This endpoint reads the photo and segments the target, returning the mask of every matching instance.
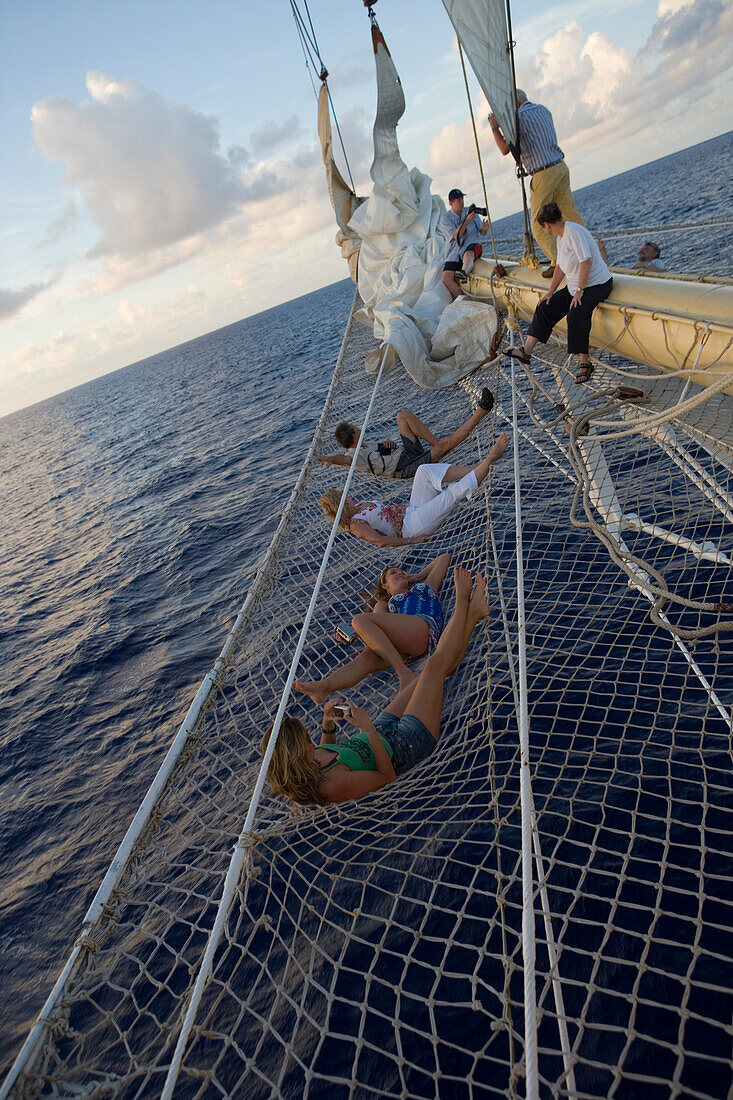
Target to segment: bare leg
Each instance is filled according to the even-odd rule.
[[[473,268],[475,260],[475,254],[473,249],[468,249],[464,254],[462,258],[462,266],[463,270],[466,274],[470,274]]]
[[[467,570],[456,570],[456,607],[435,651],[428,659],[404,713],[422,721],[436,739],[439,738],[445,680],[449,673],[459,665],[465,655],[470,637],[477,624],[490,613],[485,598],[485,580],[477,574],[475,595],[470,596],[471,577]]]
[[[397,695],[386,709],[391,713],[399,717],[403,716],[413,696],[419,680],[419,676],[415,681]],[[470,614],[466,613],[463,644],[457,654],[454,662],[447,672],[451,675],[459,666],[466,651],[475,626],[475,622]],[[471,602],[476,601],[475,611],[478,611],[480,603],[483,603],[483,612],[479,617],[486,617],[489,613],[489,607],[485,600],[485,581],[481,575],[477,575],[474,593]]]
[[[469,640],[475,627],[490,612],[485,600],[485,584],[483,577],[477,576],[477,594],[467,599],[468,594],[459,596],[457,581],[456,594],[456,610],[461,606],[461,612],[456,618],[455,628],[449,634],[447,626],[439,641],[446,638],[446,645],[441,650],[439,642],[434,655],[428,658],[423,671],[419,676],[413,695],[405,710],[405,714],[410,714],[424,723],[437,740],[440,735],[440,718],[442,714],[442,699],[447,675],[460,664],[466,654]],[[468,593],[471,585],[471,574],[468,572]]]
[[[320,706],[333,693],[357,685],[367,676],[375,672],[382,671],[390,667],[388,662],[367,647],[350,661],[336,669],[328,675],[320,680],[308,681],[293,680],[293,689],[307,695]]]
[[[443,485],[459,480],[474,470],[479,486],[485,478],[491,465],[502,456],[508,445],[509,440],[505,433],[500,434],[486,458],[474,466],[451,465],[443,478]]]
[[[462,295],[463,292],[456,282],[453,271],[443,271],[442,280],[452,297],[454,299]]]
[[[397,413],[397,422],[400,433],[414,440],[421,439],[429,443],[431,446],[436,445],[440,442],[437,438],[423,422],[409,409],[404,409]]]
[[[479,486],[487,475],[490,468],[504,453],[509,443],[508,435],[502,432],[498,437],[487,456],[473,468]]]
[[[488,413],[489,411],[478,407],[467,421],[449,435],[431,443],[431,461],[436,462],[442,461],[445,456],[461,444],[471,433]]]
[[[366,613],[355,616],[352,620],[352,626],[365,645],[395,669],[401,688],[406,688],[417,676],[406,666],[402,654],[414,657],[420,656],[426,651],[429,638],[429,630],[427,622],[419,616],[409,615],[377,615]]]

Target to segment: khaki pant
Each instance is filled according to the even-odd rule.
[[[577,208],[570,187],[569,171],[565,162],[561,162],[533,174],[530,183],[530,196],[531,228],[537,243],[552,262],[556,263],[557,253],[556,238],[544,230],[536,221],[536,215],[546,202],[555,202],[560,209],[564,220],[586,225]]]

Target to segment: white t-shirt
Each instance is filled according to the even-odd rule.
[[[396,444],[389,454],[385,455],[380,454],[377,443],[365,441],[362,445],[357,458],[355,468],[361,472],[374,474],[375,476],[390,477],[394,476],[397,465],[403,453],[403,447]]]
[[[592,286],[604,284],[613,276],[601,255],[598,246],[589,230],[577,223],[565,221],[563,236],[557,238],[557,263],[566,276],[568,289],[573,296],[578,288],[579,267],[584,260],[591,259],[591,267],[586,286]]]

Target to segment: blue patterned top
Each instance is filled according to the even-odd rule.
[[[389,611],[396,614],[415,615],[422,617],[428,623],[429,631],[428,653],[433,652],[444,626],[444,622],[442,606],[435,590],[425,582],[417,582],[407,593],[399,593],[390,597],[388,604]]]

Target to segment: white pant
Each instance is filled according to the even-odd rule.
[[[414,477],[410,503],[405,512],[402,531],[402,535],[407,538],[434,533],[451,512],[458,502],[470,496],[478,487],[476,475],[472,470],[461,479],[442,487],[442,481],[450,467],[449,463],[436,463],[419,465]]]

